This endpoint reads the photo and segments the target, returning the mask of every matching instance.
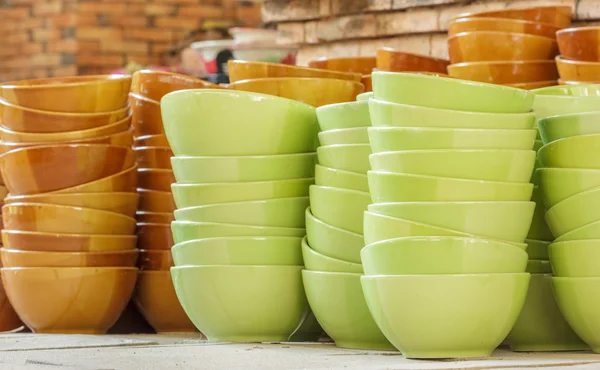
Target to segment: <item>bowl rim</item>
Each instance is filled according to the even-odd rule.
[[[0,89],[21,90],[28,90],[42,88],[63,88],[76,87],[88,85],[94,85],[100,83],[108,83],[116,81],[123,83],[127,80],[131,80],[133,76],[126,74],[105,74],[103,75],[75,76],[67,77],[53,77],[21,80],[5,82],[0,84]],[[66,78],[73,78],[80,81],[61,83],[38,84],[28,85],[21,85],[25,83],[35,83],[36,81],[53,80],[60,80]]]

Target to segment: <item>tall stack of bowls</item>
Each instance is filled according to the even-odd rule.
[[[314,183],[314,166],[318,127],[314,107],[284,98],[246,92],[219,90],[186,90],[168,94],[160,101],[166,135],[174,154],[172,161],[176,181],[172,189],[177,208],[172,228],[175,245],[172,249],[175,266],[171,270],[177,296],[186,313],[197,328],[212,341],[257,342],[286,341],[303,322],[309,312],[301,278],[303,266],[301,242],[305,232],[304,212],[308,205],[309,186]]]
[[[392,72],[416,72],[429,73],[444,76],[447,74],[447,68],[449,61],[445,59],[436,58],[428,56],[410,53],[385,47],[377,50],[376,63],[376,70]]]
[[[372,91],[371,74],[374,68],[376,68],[376,57],[366,56],[362,57],[352,57],[330,58],[321,58],[307,62],[309,67],[313,68],[343,72],[359,73],[362,75],[361,82],[365,87],[365,92]]]
[[[370,158],[371,169],[367,175],[372,202],[365,213],[364,232],[366,247],[360,252],[365,274],[361,280],[367,304],[375,321],[387,339],[408,358],[434,358],[488,356],[506,337],[517,318],[525,300],[529,281],[525,240],[536,205],[530,201],[533,185],[529,183],[535,160],[532,104],[534,94],[514,88],[418,74],[373,72],[374,97],[369,100],[372,128],[368,129],[372,154]]]
[[[115,75],[21,81],[0,85],[1,135],[7,152],[0,157],[0,170],[9,193],[2,208],[4,227],[2,233],[3,247],[0,251],[3,266],[1,273],[6,295],[20,318],[33,332],[50,333],[105,333],[117,320],[130,300],[137,277],[137,256],[134,218],[138,203],[135,153],[132,149],[133,135],[127,101],[131,77]]]
[[[557,39],[560,52],[560,55],[556,57],[556,62],[560,78],[559,83],[568,85],[573,84],[595,84],[600,83],[600,55],[598,52],[598,36],[600,33],[600,27],[596,26],[592,27],[568,28],[557,32]]]
[[[451,64],[448,68],[448,74],[453,77],[470,80],[498,84],[508,85],[525,89],[532,89],[556,85],[558,76],[556,65],[554,59],[558,52],[558,46],[556,40],[556,31],[569,26],[571,21],[571,6],[555,6],[553,7],[538,7],[466,14],[458,17],[450,23],[448,44]]]

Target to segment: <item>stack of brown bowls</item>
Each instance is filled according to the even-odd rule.
[[[376,65],[377,70],[392,72],[414,72],[446,76],[447,72],[448,60],[422,55],[410,53],[385,47],[377,50]]]
[[[371,74],[374,68],[376,68],[376,58],[374,57],[364,56],[366,57],[352,57],[330,58],[321,58],[308,62],[308,67],[343,72],[360,73],[362,76],[361,81],[365,87],[365,92],[372,92]]]
[[[136,188],[136,158],[131,146],[133,141],[127,97],[131,81],[129,76],[114,75],[32,80],[0,85],[0,115],[2,122],[0,134],[6,151],[0,158],[0,170],[9,193],[2,208],[4,227],[2,234],[3,247],[0,251],[3,266],[1,273],[7,297],[22,321],[35,332],[54,333],[105,333],[117,320],[130,300],[137,277],[137,256],[134,218],[138,203]]]
[[[599,43],[600,27],[596,26],[594,27],[585,27],[565,29],[557,32],[557,39],[560,52],[560,55],[556,57],[556,62],[560,77],[559,84],[596,84],[600,83],[600,55],[598,45]]]
[[[448,66],[448,73],[451,77],[482,82],[507,85],[525,89],[532,89],[556,85],[558,76],[554,59],[558,52],[558,46],[556,40],[556,31],[569,26],[571,21],[571,6],[543,6],[523,9],[509,9],[460,15],[450,23],[448,44],[450,60],[452,64]]]

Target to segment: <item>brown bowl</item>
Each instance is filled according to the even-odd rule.
[[[27,251],[12,249],[0,248],[0,256],[3,267],[135,267],[138,259],[138,250],[135,249],[131,250],[112,252],[60,252],[38,251]]]
[[[0,186],[0,201],[4,199],[8,194],[8,189],[6,187],[2,186]]]
[[[138,249],[153,250],[170,250],[174,244],[171,230],[171,226],[169,223],[165,224],[149,223],[138,223],[137,225]]]
[[[125,170],[108,177],[103,178],[99,180],[68,188],[52,192],[53,194],[76,193],[95,193],[118,192],[126,192],[130,193],[136,191],[138,182],[137,169],[137,165],[134,165]]]
[[[593,62],[566,60],[559,55],[556,59],[556,63],[558,70],[561,79],[567,81],[600,81],[600,62]]]
[[[173,196],[171,191],[157,191],[141,189],[137,189],[140,196],[139,209],[141,211],[151,212],[168,213],[172,213],[176,208]]]
[[[86,208],[48,204],[32,203],[14,203],[3,205],[2,210],[2,217],[5,228],[10,230],[31,231],[54,233],[117,235],[132,235],[135,230],[135,219],[117,213]]]
[[[131,93],[129,99],[132,111],[132,124],[136,136],[159,135],[164,134],[164,130],[160,107],[160,103],[135,94]]]
[[[127,105],[127,97],[131,84],[131,76],[123,75],[103,75],[99,76],[82,76],[49,78],[19,81],[0,84],[0,97],[12,104],[18,105],[29,108],[54,112],[85,113],[110,112],[123,108]]]
[[[247,91],[278,96],[303,102],[318,107],[325,105],[339,103],[355,101],[358,94],[364,92],[364,86],[360,82],[328,78],[295,78],[286,77],[282,78],[263,78],[234,82],[229,85],[229,89]]]
[[[101,210],[113,212],[125,215],[131,217],[135,217],[138,206],[139,194],[132,192],[111,192],[109,193],[50,193],[20,196],[10,196],[4,199],[4,204],[23,203],[37,203],[61,205]]]
[[[551,80],[547,81],[541,81],[531,82],[521,83],[505,84],[505,86],[509,86],[522,89],[528,90],[532,90],[545,87],[555,86],[559,83],[558,82],[557,80]]]
[[[140,271],[133,299],[139,310],[154,329],[159,333],[191,333],[197,331],[180,304],[174,289],[169,270],[165,271]]]
[[[340,72],[327,70],[287,65],[275,63],[259,62],[252,62],[236,60],[230,60],[228,63],[228,70],[230,81],[233,82],[250,79],[281,77],[297,77],[320,78],[330,78],[348,80],[360,82],[361,78],[361,73],[356,73]]]
[[[369,75],[363,75],[361,82],[364,86],[365,93],[366,92],[372,92],[372,77],[369,73]]]
[[[548,24],[560,28],[566,28],[571,24],[572,10],[572,6],[541,6],[519,9],[520,8],[510,9],[505,9],[479,12],[459,15],[457,18],[472,17],[484,17],[499,18],[518,19]]]
[[[170,72],[147,70],[142,70],[134,73],[132,77],[131,92],[155,101],[159,103],[163,96],[171,92],[186,89],[213,88],[219,88],[218,86],[209,82],[185,75]]]
[[[363,75],[370,75],[375,67],[376,68],[376,57],[342,57],[340,58],[321,58],[314,60],[308,62],[308,67],[313,68],[343,72],[348,72],[359,73]]]
[[[166,138],[166,135],[162,134],[156,135],[149,135],[136,137],[134,143],[134,147],[162,147],[169,148],[170,146]]]
[[[556,32],[561,29],[548,24],[517,19],[499,18],[479,18],[473,17],[471,18],[459,18],[454,20],[449,24],[448,31],[449,36],[453,36],[459,33],[465,32],[484,31],[495,31],[528,34],[556,39]]]
[[[57,268],[31,267],[29,268],[1,268],[1,274],[6,293],[16,312],[26,325],[33,331],[37,333],[92,334],[103,334],[116,322],[131,298],[137,278],[138,268],[114,267],[87,267]]]
[[[23,324],[17,315],[10,303],[6,295],[1,279],[0,280],[0,332],[5,332],[12,331],[16,329],[21,328]]]
[[[138,264],[141,271],[146,270],[169,270],[174,264],[171,251],[169,250],[140,250],[140,252],[138,260]]]
[[[171,162],[171,157],[174,155],[170,148],[166,147],[136,147],[135,150],[137,157],[138,168],[143,169],[172,169]]]
[[[34,251],[63,252],[114,252],[135,249],[137,240],[136,235],[92,235],[70,234],[35,232],[12,230],[2,230],[2,243],[4,248],[8,249]]]
[[[143,189],[168,192],[171,191],[171,184],[175,183],[176,181],[172,170],[168,169],[138,169],[138,186]]]
[[[449,38],[448,41],[450,60],[452,64],[466,62],[491,61],[526,60],[546,60],[553,59],[558,53],[558,47],[556,41],[545,37],[523,34],[488,31],[481,31],[477,32],[466,32],[458,34]]]
[[[594,81],[590,81],[570,80],[565,80],[559,79],[558,82],[559,85],[571,85],[586,84],[584,85],[591,84],[600,84],[600,80]]]
[[[600,62],[600,54],[598,50],[600,43],[600,27],[583,27],[564,29],[556,33],[561,58],[579,61]]]
[[[153,223],[166,224],[171,222],[175,220],[173,212],[151,212],[139,211],[136,215],[136,220],[140,223]]]
[[[396,72],[417,72],[421,71],[426,72],[447,73],[446,68],[450,61],[444,59],[434,58],[429,56],[414,54],[388,48],[381,48],[377,50],[377,70]]]
[[[26,195],[61,190],[95,181],[118,173],[135,165],[135,154],[131,148],[120,146],[101,144],[77,144],[75,145],[56,145],[28,147],[8,152],[0,157],[0,169],[7,188],[12,195]]]
[[[462,79],[489,83],[502,84],[522,83],[529,82],[555,80],[559,77],[556,67],[556,63],[552,60],[541,60],[539,61],[509,61],[473,62],[454,64],[448,66],[448,72],[451,77]]]

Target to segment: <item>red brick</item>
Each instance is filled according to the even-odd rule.
[[[102,42],[100,48],[101,52],[118,53],[137,54],[141,54],[146,55],[149,50],[149,46],[147,42],[137,41],[122,41],[112,42]]]
[[[27,43],[29,44],[24,44],[20,45],[20,49],[19,53],[24,55],[39,54],[43,52],[43,45],[40,43]]]
[[[342,0],[331,0],[331,15],[341,15],[348,14],[369,12],[378,11],[382,11],[391,9],[393,0],[356,0],[352,1]]]
[[[142,29],[125,29],[125,37],[132,39],[154,41],[172,41],[172,32],[158,29],[148,29],[144,28]]]
[[[32,31],[33,40],[36,41],[46,41],[57,40],[61,38],[61,31],[58,29],[36,29]]]
[[[12,33],[3,35],[2,38],[3,43],[10,44],[17,43],[21,43],[28,42],[30,39],[29,34],[26,32],[19,32],[15,33]]]
[[[73,53],[75,53],[78,51],[78,41],[71,39],[66,39],[64,40],[59,40],[52,42],[47,43],[46,50],[47,48],[47,52]]]
[[[330,6],[328,1],[326,6],[321,5],[322,0],[289,0],[285,1],[273,0],[263,2],[262,15],[264,22],[276,22],[285,21],[304,20],[317,19],[330,14],[322,14],[330,11]]]
[[[422,7],[452,4],[467,3],[472,1],[470,0],[393,0],[392,9],[405,9],[417,7]]]
[[[88,26],[95,27],[99,26],[98,16],[93,14],[77,14],[76,21],[76,26]]]
[[[113,28],[91,27],[79,27],[76,32],[77,32],[77,38],[83,40],[118,40],[122,39],[123,32],[119,29]]]
[[[1,48],[0,49],[0,57],[14,57],[15,55],[19,55],[20,51],[20,46],[16,44],[12,45],[6,45]]]
[[[18,7],[14,8],[2,8],[1,12],[3,20],[1,21],[5,21],[5,19],[22,19],[30,17],[31,13],[30,8]]]
[[[50,70],[51,75],[55,77],[64,77],[77,75],[77,67],[73,65],[74,66],[67,66],[52,68]]]
[[[30,18],[20,21],[20,25],[21,29],[32,29],[41,28],[43,25],[43,19],[41,18]]]
[[[174,46],[170,43],[152,43],[150,46],[150,55],[161,55],[172,48]]]
[[[196,18],[184,18],[179,16],[177,17],[157,17],[154,21],[154,25],[159,28],[167,28],[182,29],[191,30],[195,29],[199,27],[201,22]]]
[[[9,31],[13,31],[20,30],[21,28],[21,22],[13,21],[4,21],[0,22],[0,31],[4,32]]]
[[[173,5],[153,4],[148,4],[144,6],[144,13],[148,15],[172,15],[176,14],[177,7]]]
[[[247,26],[252,27],[256,26],[262,23],[262,15],[260,9],[252,8],[237,8],[236,12],[235,17],[238,20],[243,24]]]
[[[126,10],[126,14],[131,15],[144,14],[145,12],[145,5],[141,4],[127,4]]]
[[[97,40],[91,41],[93,40],[87,40],[83,41],[81,40],[77,40],[77,52],[82,54],[99,52],[100,48],[101,42]]]
[[[159,63],[159,59],[155,56],[139,56],[129,55],[127,56],[126,57],[126,64],[133,63],[139,64],[144,66],[155,65]]]
[[[147,26],[149,22],[147,16],[141,15],[129,16],[131,15],[111,15],[108,19],[108,25],[118,26],[131,27],[131,26],[138,27],[143,27]]]
[[[79,2],[79,13],[91,13],[114,14],[124,14],[126,10],[126,3],[116,3],[94,2]]]
[[[223,10],[221,7],[203,6],[183,6],[179,8],[178,14],[181,16],[193,17],[208,18],[220,18],[223,14]]]
[[[51,15],[60,14],[63,8],[63,1],[55,0],[50,2],[36,2],[33,6],[32,10],[34,15],[39,16],[44,16]]]
[[[3,62],[3,66],[9,68],[16,68],[24,66],[28,67],[36,67],[55,66],[60,64],[60,55],[56,54],[37,54],[30,57],[14,59]]]
[[[100,66],[108,68],[109,67],[117,68],[124,65],[124,59],[121,55],[99,54],[78,54],[76,58],[77,64],[78,65]]]

